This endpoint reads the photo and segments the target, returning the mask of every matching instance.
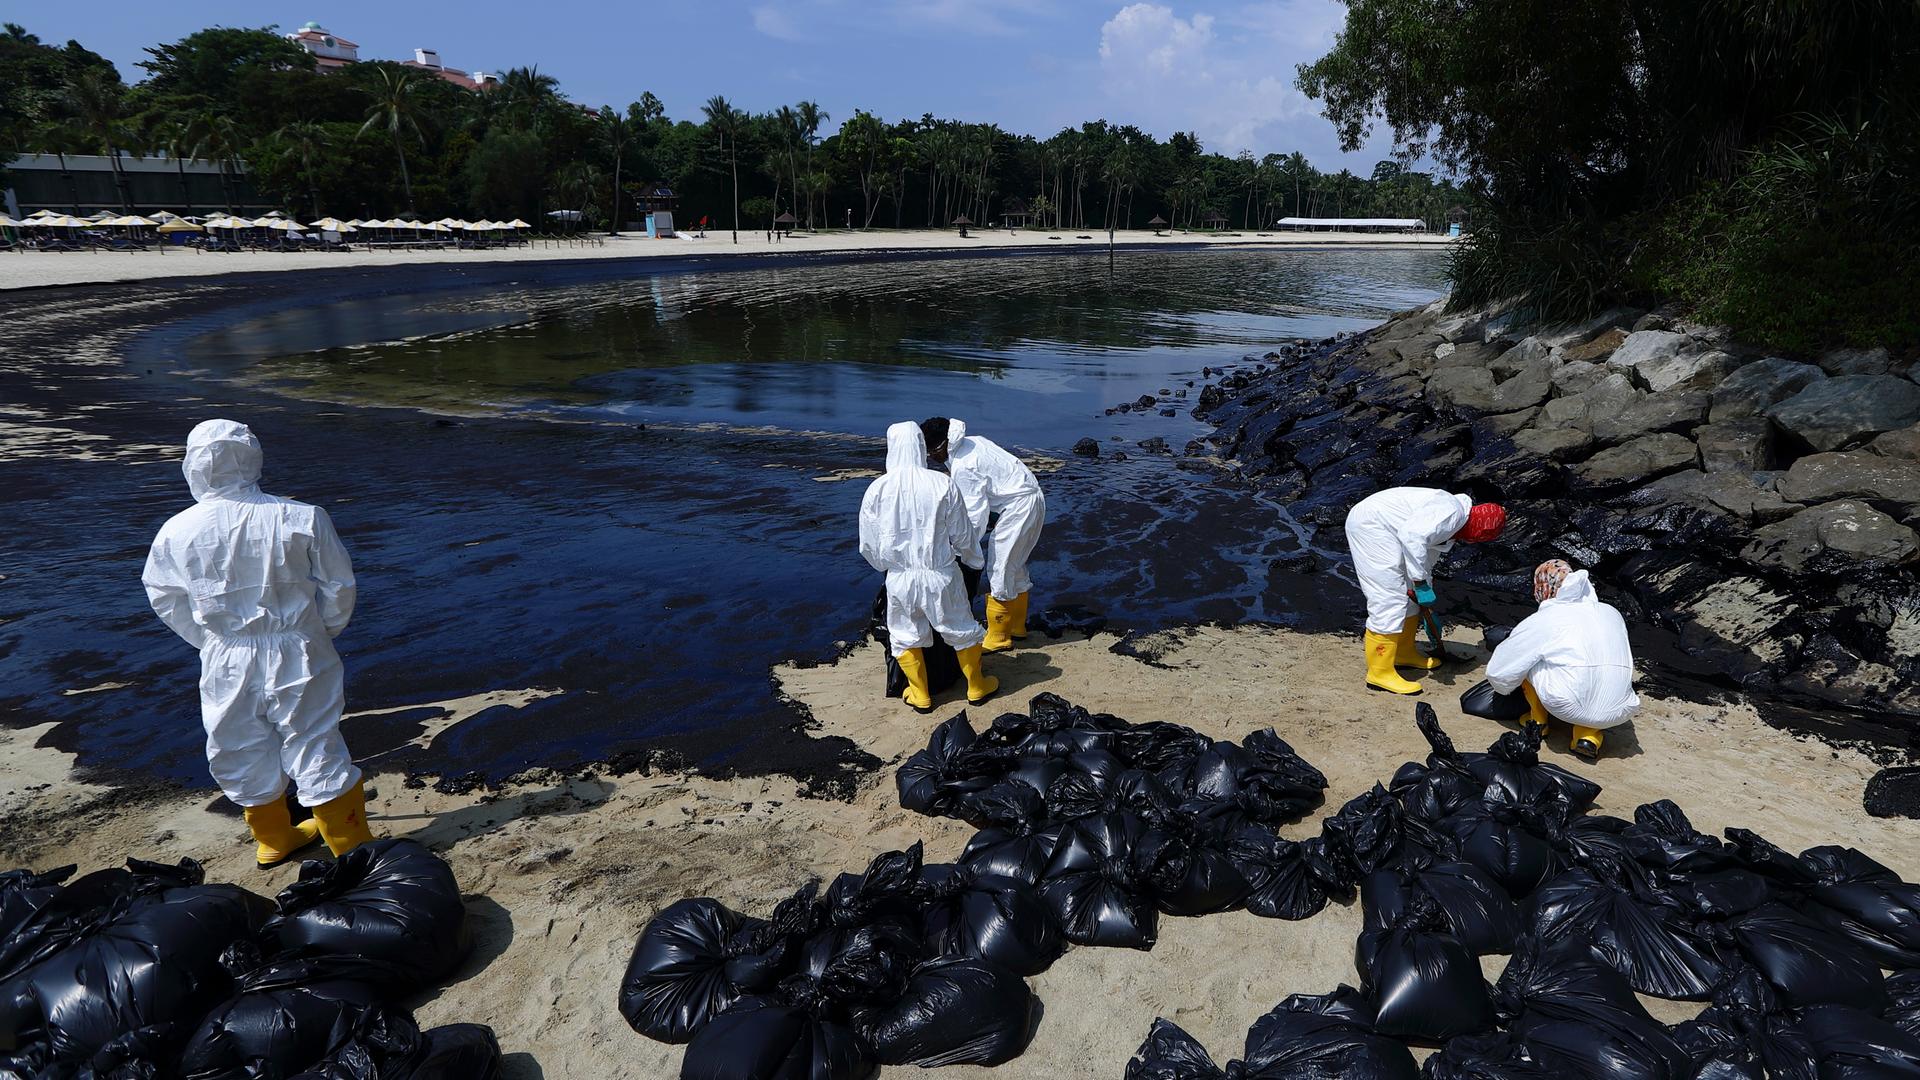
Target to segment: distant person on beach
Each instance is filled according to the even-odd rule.
[[[862,556],[876,569],[886,574],[886,621],[892,653],[907,679],[906,702],[922,714],[932,709],[924,648],[933,644],[936,634],[956,651],[970,705],[981,705],[998,690],[998,680],[984,674],[981,645],[986,633],[974,616],[959,563],[978,570],[982,564],[979,548],[957,490],[947,476],[928,467],[927,449],[919,424],[903,421],[888,427],[886,471],[867,488],[859,513],[859,545]]]
[[[320,838],[337,856],[372,838],[366,822],[362,773],[354,764],[338,728],[344,705],[342,663],[331,642],[348,624],[355,603],[355,581],[349,557],[324,509],[261,492],[262,447],[247,425],[216,418],[199,424],[190,433],[182,469],[196,504],[167,520],[153,542],[142,578],[152,608],[168,626],[200,652],[202,717],[210,772],[228,798],[240,808],[255,839],[260,867],[279,865]],[[289,778],[314,819],[293,825],[285,797]]]
[[[1487,681],[1496,693],[1523,692],[1530,710],[1527,722],[1545,727],[1554,718],[1572,725],[1571,751],[1589,761],[1598,757],[1603,743],[1603,731],[1626,722],[1641,704],[1633,688],[1634,663],[1624,619],[1616,608],[1599,600],[1586,570],[1575,570],[1557,558],[1541,564],[1533,575],[1533,594],[1539,608],[1497,646],[1487,666]]]
[[[1430,607],[1436,599],[1431,580],[1434,567],[1455,542],[1477,543],[1495,540],[1504,528],[1505,510],[1497,504],[1474,504],[1470,497],[1429,488],[1401,487],[1382,490],[1356,504],[1346,516],[1345,530],[1357,577],[1366,601],[1367,616],[1364,637],[1367,662],[1366,686],[1407,696],[1421,692],[1420,686],[1400,676],[1396,667],[1434,670],[1443,660],[1421,654],[1415,642],[1420,607]]]
[[[945,466],[960,496],[977,546],[984,545],[988,593],[985,652],[1010,651],[1016,641],[1028,638],[1027,622],[1031,585],[1027,564],[1042,532],[1046,510],[1045,498],[1034,474],[1019,458],[982,436],[970,435],[964,421],[933,417],[920,423],[931,463]]]

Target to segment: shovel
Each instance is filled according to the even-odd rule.
[[[1418,615],[1421,625],[1425,630],[1433,647],[1434,656],[1443,661],[1451,661],[1455,659],[1446,649],[1440,620],[1429,605],[1418,605]]]

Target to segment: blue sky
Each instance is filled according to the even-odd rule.
[[[861,107],[893,119],[932,113],[1043,136],[1087,119],[1136,124],[1164,138],[1176,130],[1196,130],[1209,150],[1302,151],[1323,169],[1344,166],[1364,175],[1388,152],[1384,136],[1357,154],[1340,155],[1330,124],[1292,86],[1294,65],[1322,54],[1345,16],[1339,0],[1150,0],[675,0],[426,3],[412,0],[310,0],[297,6],[200,0],[108,0],[104,4],[41,4],[0,15],[57,44],[73,37],[120,64],[128,79],[138,78],[142,47],[212,25],[298,27],[311,19],[361,46],[362,58],[408,58],[417,45],[438,49],[447,65],[481,71],[531,64],[559,78],[569,96],[585,103],[622,105],[651,89],[675,118],[697,116],[698,104],[716,92],[755,112],[803,99],[817,100],[831,116],[830,128]]]

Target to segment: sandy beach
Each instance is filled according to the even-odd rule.
[[[1002,251],[1007,252],[1106,248],[1105,232],[1026,230],[977,230],[964,240],[954,230],[846,231],[803,234],[771,241],[763,230],[741,231],[737,245],[724,230],[657,240],[631,234],[598,238],[600,245],[534,242],[526,247],[478,251],[435,251],[355,247],[348,252],[206,254],[190,247],[136,252],[21,253],[0,256],[0,290],[209,276],[225,274],[412,265],[431,267],[606,259],[757,257],[832,253],[849,255],[912,252]],[[1131,231],[1116,234],[1115,244],[1131,249],[1170,247],[1245,247],[1366,249],[1445,246],[1450,238],[1432,234],[1292,233],[1259,234]]]
[[[810,877],[860,869],[875,853],[925,840],[929,861],[953,858],[971,831],[956,821],[932,819],[901,810],[892,771],[956,705],[920,717],[877,695],[877,648],[863,644],[835,666],[783,668],[772,673],[817,737],[841,736],[883,764],[863,776],[846,802],[805,792],[797,781],[776,775],[722,780],[664,773],[611,775],[602,767],[565,775],[536,771],[497,791],[447,796],[366,761],[378,793],[370,801],[376,833],[416,837],[453,863],[479,935],[475,955],[444,990],[415,1003],[423,1024],[474,1021],[493,1025],[514,1078],[677,1075],[682,1049],[643,1040],[623,1024],[614,1002],[636,933],[656,909],[687,895],[712,895],[746,912],[761,913]],[[1326,813],[1426,750],[1406,699],[1361,692],[1356,641],[1257,627],[1197,628],[1162,634],[1152,665],[1112,651],[1114,636],[1046,641],[989,662],[1004,687],[1000,701],[975,712],[979,723],[1045,690],[1136,721],[1177,720],[1223,738],[1273,726],[1330,779]],[[1250,1023],[1291,992],[1322,992],[1354,980],[1353,943],[1361,917],[1357,903],[1293,924],[1239,913],[1164,921],[1153,952],[1077,948],[1032,983],[1047,1009],[1025,1057],[995,1070],[949,1070],[955,1077],[1115,1079],[1157,1015],[1173,1018],[1203,1041],[1219,1061],[1238,1054]],[[1588,767],[1565,754],[1565,731],[1552,738],[1550,759],[1591,776],[1606,787],[1595,811],[1630,816],[1634,805],[1671,797],[1704,832],[1743,826],[1795,851],[1817,843],[1849,843],[1884,861],[1910,880],[1920,875],[1920,851],[1908,841],[1906,823],[1867,818],[1859,792],[1876,766],[1865,756],[1769,728],[1745,704],[1703,705],[1652,696],[1636,721],[1637,737],[1616,735],[1607,757]],[[212,793],[161,790],[111,792],[71,776],[63,754],[35,747],[35,730],[0,735],[0,866],[112,865],[127,857],[203,860],[212,879],[236,881],[270,895],[296,873],[290,868],[261,872],[237,818],[209,812]],[[1427,679],[1443,723],[1464,749],[1484,746],[1499,733],[1494,724],[1461,716],[1456,695],[1477,679],[1483,657],[1475,630],[1454,627],[1455,651],[1480,659]],[[416,740],[425,743],[484,707],[523,703],[546,691],[523,687],[443,704]],[[1656,1016],[1673,1023],[1699,1007],[1647,999]],[[1319,813],[1285,831],[1303,837],[1318,829]],[[191,702],[180,702],[180,723],[191,723]]]

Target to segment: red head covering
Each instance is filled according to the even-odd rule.
[[[1459,541],[1467,543],[1482,543],[1497,539],[1503,531],[1507,514],[1501,505],[1492,503],[1482,503],[1472,506],[1467,523],[1456,536]]]

